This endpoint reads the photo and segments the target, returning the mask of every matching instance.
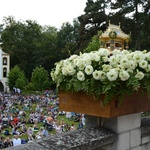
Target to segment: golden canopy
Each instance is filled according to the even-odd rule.
[[[119,23],[119,26],[115,25],[109,23],[108,29],[103,33],[101,34],[100,39],[101,43],[101,47],[107,48],[108,49],[112,51],[112,50],[117,49],[121,50],[126,49],[128,49],[128,45],[129,39],[130,38],[129,35],[126,34],[121,30],[120,25]]]

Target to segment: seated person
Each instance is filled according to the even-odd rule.
[[[17,116],[13,119],[13,120],[15,124],[16,125],[17,125],[19,120]]]
[[[39,132],[36,134],[36,139],[43,138],[44,137],[43,132],[43,128],[40,128]]]
[[[20,135],[20,132],[18,131],[18,127],[16,126],[15,125],[12,129],[12,135]]]
[[[13,146],[13,143],[9,137],[5,137],[7,138],[4,140],[4,148],[10,147]]]
[[[25,124],[23,124],[21,128],[20,134],[28,133],[27,132],[27,128]]]
[[[74,122],[79,122],[80,120],[80,115],[76,115],[74,119]]]
[[[3,149],[4,147],[4,137],[0,137],[0,149]]]
[[[35,124],[33,126],[34,130],[38,130],[39,129],[37,123],[33,123]]]
[[[28,142],[33,142],[34,139],[32,135],[29,134],[28,137],[27,142],[30,143]]]
[[[30,126],[27,131],[28,136],[29,135],[33,135],[33,130],[31,126]]]
[[[21,140],[22,139],[18,138],[18,135],[14,135],[13,144],[13,146],[20,145],[21,144]]]

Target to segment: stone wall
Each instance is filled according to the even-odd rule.
[[[87,128],[83,129],[80,129],[73,132],[68,132],[56,135],[50,136],[48,138],[37,140],[36,142],[32,143],[25,144],[13,147],[10,147],[9,150],[97,150],[101,147],[105,145],[110,144],[116,141],[117,139],[117,135],[112,131],[108,129],[100,128]]]

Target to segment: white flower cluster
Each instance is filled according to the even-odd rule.
[[[61,62],[56,63],[56,68],[51,73],[52,79],[57,83],[62,81],[67,77],[74,77],[78,80],[83,81],[90,77],[96,80],[100,80],[101,82],[106,81],[114,81],[119,80],[124,81],[128,80],[133,75],[136,79],[141,80],[143,79],[145,75],[150,73],[150,52],[142,51],[138,51],[130,52],[126,50],[121,51],[119,50],[115,50],[111,53],[108,49],[101,48],[97,51],[93,51],[89,53],[84,53],[79,55],[73,55],[69,58],[65,60],[59,61]]]

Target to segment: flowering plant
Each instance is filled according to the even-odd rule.
[[[96,97],[100,97],[101,95],[105,95],[104,102],[103,100],[104,105],[108,104],[110,100],[116,96],[120,96],[119,97],[120,102],[122,102],[124,95],[132,93],[134,91],[139,91],[144,92],[146,91],[149,96],[150,94],[150,52],[144,51],[135,51],[133,52],[125,50],[121,51],[119,50],[115,50],[111,52],[108,49],[101,48],[97,51],[93,51],[89,53],[85,53],[78,55],[72,55],[71,57],[56,63],[56,67],[51,71],[51,75],[52,79],[56,82],[57,86],[60,90],[72,91],[74,92],[79,91],[83,91],[90,95],[92,95]]]

